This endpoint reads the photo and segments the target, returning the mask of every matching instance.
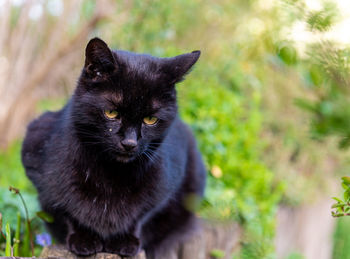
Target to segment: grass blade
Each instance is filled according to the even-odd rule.
[[[9,222],[8,224],[7,222],[5,230],[6,234],[6,242],[5,255],[6,257],[10,257],[11,255],[11,234]]]
[[[21,215],[18,211],[17,216],[17,226],[15,234],[14,249],[14,257],[19,256],[19,246],[20,238],[21,222]]]

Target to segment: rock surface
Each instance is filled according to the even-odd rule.
[[[216,249],[220,250],[225,254],[224,259],[231,259],[233,253],[239,250],[240,242],[242,231],[238,224],[234,223],[210,223],[206,222],[191,238],[184,243],[176,247],[161,258],[151,258],[154,259],[208,259],[212,258],[210,255],[212,250]],[[76,259],[119,259],[123,258],[114,254],[101,253],[87,257],[79,257],[68,251],[62,246],[52,245],[54,246],[45,247],[41,255],[42,258],[46,258],[55,259],[59,258]],[[131,259],[146,259],[145,253],[142,252],[135,257]]]
[[[41,254],[41,258],[58,259],[58,258],[73,259],[83,258],[86,259],[121,259],[123,258],[119,256],[114,254],[102,253],[87,257],[79,257],[64,248],[63,246],[53,245],[54,246],[45,247],[42,252]],[[143,252],[134,257],[132,258],[134,259],[146,259],[144,252]]]

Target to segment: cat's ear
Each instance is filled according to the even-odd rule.
[[[113,72],[117,69],[117,64],[111,51],[106,43],[102,40],[98,38],[92,38],[87,45],[85,53],[85,64],[84,68],[85,68],[87,73],[93,78],[102,77]]]
[[[164,72],[171,81],[171,83],[176,83],[184,79],[184,76],[189,72],[191,68],[197,61],[198,60],[201,53],[199,50],[195,51],[170,58],[165,58],[164,60],[164,64],[162,68],[163,74]]]

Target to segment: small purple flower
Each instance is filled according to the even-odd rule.
[[[51,240],[51,236],[47,233],[44,233],[36,235],[36,243],[42,246],[46,246],[51,245],[52,241]]]

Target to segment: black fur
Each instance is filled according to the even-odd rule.
[[[22,160],[28,176],[37,188],[42,209],[54,216],[54,223],[46,224],[58,242],[63,243],[73,252],[79,255],[88,255],[103,251],[126,256],[134,256],[141,248],[145,249],[148,257],[152,258],[180,240],[193,225],[195,218],[191,209],[185,206],[187,198],[193,196],[202,197],[205,184],[205,169],[194,139],[188,127],[178,118],[177,111],[175,84],[180,81],[198,59],[201,52],[197,51],[172,58],[161,58],[121,51],[111,51],[103,40],[96,38],[90,41],[86,49],[86,61],[76,89],[72,97],[61,111],[53,112],[46,112],[28,126],[22,150]],[[104,115],[105,109],[119,111],[118,119],[110,120]],[[155,116],[160,120],[154,125],[146,125],[142,119],[148,116]]]

